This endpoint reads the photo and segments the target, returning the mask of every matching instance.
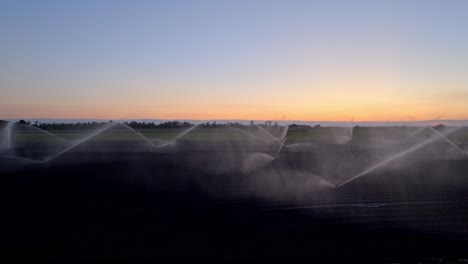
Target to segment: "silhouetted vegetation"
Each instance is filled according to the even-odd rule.
[[[442,130],[446,128],[447,127],[443,124],[439,124],[432,127],[437,130]]]
[[[29,121],[21,120],[17,123],[21,124],[25,124],[34,126],[44,130],[73,130],[96,129],[108,123],[114,121],[102,122],[88,122],[66,123],[43,123],[36,121],[33,124]],[[125,121],[124,124],[134,129],[146,129],[169,128],[187,128],[195,125],[185,121],[184,122],[178,121],[168,121],[157,124],[153,122],[151,122]],[[254,125],[254,123],[244,124],[237,122],[218,123],[215,121],[199,124],[199,126],[205,128],[217,128],[229,126],[241,128],[242,127],[249,127]],[[268,122],[264,124],[256,124],[259,126],[265,127],[269,126],[273,126],[275,127],[279,126],[277,122],[272,125],[272,122]],[[307,125],[300,125],[292,124],[291,127],[311,127]]]
[[[109,122],[88,122],[66,123],[41,123],[37,121],[32,124],[32,125],[41,129],[46,130],[74,130],[95,129],[99,128],[108,123]],[[194,126],[188,122],[172,121],[165,122],[157,124],[153,122],[142,122],[132,121],[123,123],[134,129],[143,129],[166,128],[185,128]],[[31,124],[23,120],[17,123],[24,124]]]
[[[29,126],[30,122],[31,121],[20,120],[16,123],[23,124],[28,124]]]
[[[312,126],[308,125],[302,125],[296,124],[292,124],[291,123],[290,128],[309,128]]]
[[[153,123],[155,122],[140,122],[133,121],[129,122],[125,122],[123,123],[134,129],[144,129],[165,128],[187,128],[192,126],[194,125],[188,122],[173,121],[169,121],[158,124]]]
[[[242,127],[246,126],[246,125],[236,122],[218,123],[215,121],[203,123],[199,125],[200,127],[207,128],[217,128],[229,126],[234,127]]]
[[[88,122],[66,123],[42,123],[35,121],[32,125],[41,129],[46,130],[78,130],[91,129],[95,129],[100,127],[106,124],[108,122]]]

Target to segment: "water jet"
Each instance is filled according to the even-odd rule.
[[[454,132],[460,128],[457,128],[453,130],[443,134],[444,133],[437,133],[435,137],[430,138],[410,148],[382,161],[351,178],[337,185],[336,184],[336,188],[339,188],[355,180],[376,170],[390,163],[391,162],[403,157],[429,144],[437,140],[442,138],[447,135]]]
[[[93,133],[81,140],[71,145],[63,150],[57,154],[50,157],[43,161],[47,163],[52,161],[59,157],[60,156],[70,151],[76,147],[86,142],[104,132],[117,124],[118,123],[110,122],[102,128]]]

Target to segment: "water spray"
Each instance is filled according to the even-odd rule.
[[[351,182],[365,175],[370,173],[379,168],[386,165],[391,162],[403,157],[423,147],[430,143],[434,142],[438,139],[442,138],[447,135],[454,132],[460,128],[458,128],[454,130],[444,134],[440,133],[436,134],[436,136],[420,143],[410,148],[391,157],[381,162],[360,173],[353,177],[337,185],[336,188],[338,188]]]
[[[184,136],[200,125],[200,123],[189,128],[181,133],[173,139],[168,142],[161,144],[163,145],[156,146],[156,148],[161,148],[167,146],[176,142],[176,141]]]
[[[82,144],[99,135],[117,124],[118,123],[111,122],[110,123],[101,129],[79,141],[74,144],[73,144],[57,154],[43,161],[47,163],[66,153],[78,146]]]

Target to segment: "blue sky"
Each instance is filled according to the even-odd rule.
[[[443,1],[0,1],[0,92],[0,116],[6,118],[20,117],[81,118],[228,118],[333,120],[360,119],[424,119],[432,117],[468,118],[463,106],[468,102],[468,80],[464,71],[468,65],[468,1]]]

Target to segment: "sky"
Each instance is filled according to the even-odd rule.
[[[226,1],[191,0],[151,1],[99,1],[0,0],[0,118],[69,118],[129,119],[136,118],[185,119],[305,120],[366,121],[371,120],[410,121],[436,119],[468,119],[468,1],[459,0],[351,1],[274,1],[248,0]]]

